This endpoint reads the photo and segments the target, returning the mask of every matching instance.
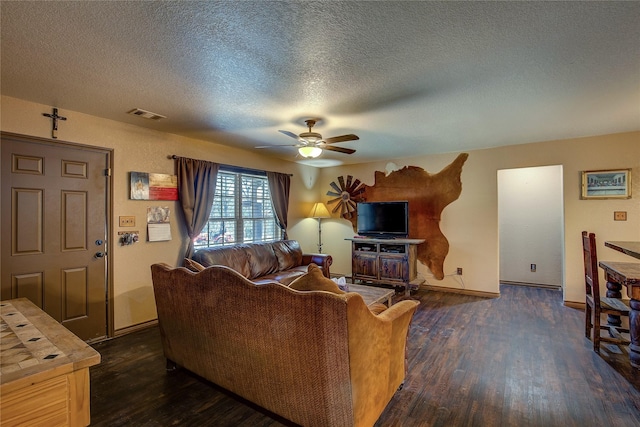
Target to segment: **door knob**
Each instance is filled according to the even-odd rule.
[[[105,255],[105,253],[103,252],[96,252],[95,255],[96,258],[103,258]]]

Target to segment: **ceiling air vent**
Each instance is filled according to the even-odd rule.
[[[136,108],[128,112],[128,114],[139,116],[148,119],[154,120],[158,120],[167,117],[162,115],[148,111]]]

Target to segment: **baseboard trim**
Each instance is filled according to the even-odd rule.
[[[563,305],[570,308],[578,309],[584,311],[586,304],[587,303],[581,302],[565,301],[564,300]]]
[[[114,333],[114,338],[129,334],[135,332],[153,327],[158,325],[158,319],[154,319],[149,321],[133,325],[115,330]]]
[[[501,280],[500,282],[501,284],[512,285],[526,286],[543,288],[557,290],[561,290],[561,286],[559,285],[540,284],[538,283],[525,282],[509,281]]]
[[[471,290],[454,288],[434,286],[430,285],[421,285],[419,289],[426,289],[431,291],[435,291],[453,293],[482,297],[489,298],[497,298],[501,295],[498,293],[488,292]]]

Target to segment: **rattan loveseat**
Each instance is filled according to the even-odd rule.
[[[168,364],[174,363],[268,410],[300,425],[308,427],[372,427],[405,378],[406,370],[405,348],[409,325],[419,302],[409,300],[401,301],[377,315],[370,311],[359,294],[322,291],[299,291],[278,283],[255,284],[228,267],[213,266],[197,273],[182,267],[172,268],[164,264],[154,264],[151,268],[162,344]]]

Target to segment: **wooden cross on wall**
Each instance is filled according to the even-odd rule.
[[[57,139],[58,121],[59,120],[67,121],[67,117],[63,117],[59,115],[58,114],[58,110],[57,108],[53,108],[53,114],[43,113],[41,115],[51,118],[53,122],[52,123],[52,138]]]

